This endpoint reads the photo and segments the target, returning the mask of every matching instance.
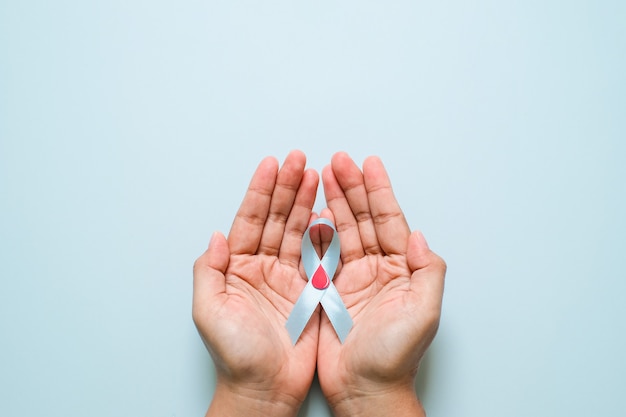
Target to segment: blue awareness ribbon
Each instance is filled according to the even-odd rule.
[[[332,281],[339,263],[340,255],[340,242],[336,228],[330,220],[323,218],[318,218],[312,222],[304,233],[301,248],[301,258],[308,281],[304,289],[295,304],[286,323],[287,330],[294,346],[318,305],[320,302],[341,342],[344,342],[353,324],[351,317]],[[317,254],[310,238],[310,228],[319,224],[330,227],[333,231],[333,236],[329,246],[321,259]]]

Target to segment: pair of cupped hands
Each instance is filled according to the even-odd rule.
[[[281,167],[274,157],[266,157],[255,171],[227,238],[219,232],[213,233],[207,250],[194,263],[193,320],[215,364],[218,382],[206,416],[295,416],[306,397],[316,371],[321,389],[335,416],[421,416],[424,411],[415,393],[414,382],[420,360],[437,332],[440,316],[446,266],[444,261],[429,248],[421,232],[411,231],[394,195],[388,175],[380,159],[374,156],[366,158],[361,170],[345,152],[335,153],[321,174],[327,207],[318,214],[313,212],[320,176],[314,169],[305,169],[306,157],[300,150],[289,152]],[[327,218],[335,224],[340,240],[340,262],[333,281],[353,320],[353,326],[345,341],[341,343],[324,311],[319,305],[294,346],[284,325],[307,282],[301,262],[301,241],[310,223],[319,217]],[[328,227],[315,227],[310,230],[311,240],[320,257],[328,245],[333,233]]]

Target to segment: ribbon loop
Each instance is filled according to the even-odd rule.
[[[301,249],[302,261],[308,282],[295,304],[286,324],[287,330],[294,345],[297,341],[318,304],[322,305],[342,344],[351,329],[353,322],[336,288],[332,282],[339,262],[340,254],[340,244],[337,231],[330,219],[318,218],[309,225],[303,237]],[[310,228],[319,224],[330,227],[333,231],[333,235],[330,245],[320,260],[310,239]]]

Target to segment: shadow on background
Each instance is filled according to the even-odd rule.
[[[298,417],[317,417],[332,416],[331,411],[322,393],[318,378],[316,373],[312,382],[309,392],[298,413]]]

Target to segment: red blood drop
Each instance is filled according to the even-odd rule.
[[[330,283],[330,279],[321,264],[314,274],[311,280],[313,286],[317,289],[322,290],[328,287]]]

